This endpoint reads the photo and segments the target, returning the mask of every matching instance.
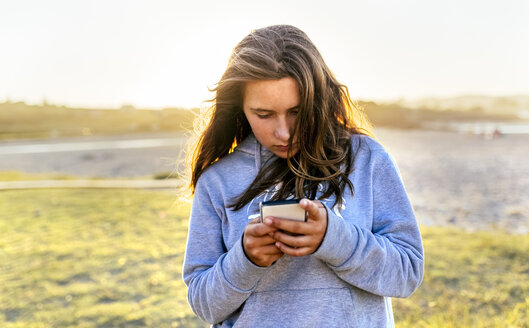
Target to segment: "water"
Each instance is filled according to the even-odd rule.
[[[74,152],[94,150],[130,149],[134,149],[155,148],[169,146],[176,146],[180,145],[185,141],[184,138],[154,138],[150,139],[113,140],[74,142],[46,143],[33,144],[11,145],[0,146],[0,155],[25,154],[51,153],[64,152]]]
[[[461,133],[479,134],[490,135],[497,133],[498,134],[529,134],[529,122],[495,122],[486,121],[482,122],[427,122],[423,124],[423,127],[428,128],[454,131]]]

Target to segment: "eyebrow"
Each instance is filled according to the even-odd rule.
[[[274,110],[261,108],[250,108],[251,111],[268,112],[275,112]],[[294,110],[294,109],[298,109],[300,106],[301,105],[297,105],[287,109],[287,111]]]

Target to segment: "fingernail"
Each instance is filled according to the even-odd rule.
[[[268,218],[265,218],[264,222],[265,224],[270,225],[274,222],[273,221],[272,219],[267,217]]]

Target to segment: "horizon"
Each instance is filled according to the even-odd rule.
[[[75,109],[113,110],[127,109],[142,110],[153,110],[176,109],[193,110],[202,108],[205,106],[187,107],[175,105],[171,105],[162,107],[154,107],[140,106],[130,103],[126,103],[116,106],[96,106],[74,105],[63,103],[56,103],[48,101],[44,99],[39,102],[29,102],[22,99],[0,99],[0,105],[5,104],[23,104],[29,106],[43,107],[47,106],[54,107],[61,107]],[[525,94],[499,95],[468,94],[464,94],[444,97],[429,96],[431,97],[388,99],[380,99],[352,98],[353,101],[363,102],[365,103],[372,102],[379,105],[395,104],[426,101],[430,100],[439,101],[455,100],[461,98],[490,98],[494,99],[523,98],[527,98],[526,101],[529,105],[529,93]],[[522,108],[521,110],[529,110],[529,106],[527,109]],[[202,105],[208,102],[205,100]],[[459,108],[460,110],[464,110],[464,108]]]

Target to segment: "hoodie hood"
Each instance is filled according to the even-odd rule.
[[[250,133],[235,149],[234,151],[238,151],[246,153],[255,157],[255,167],[258,172],[263,164],[270,160],[272,158],[277,156],[265,147],[262,146],[253,133]]]

